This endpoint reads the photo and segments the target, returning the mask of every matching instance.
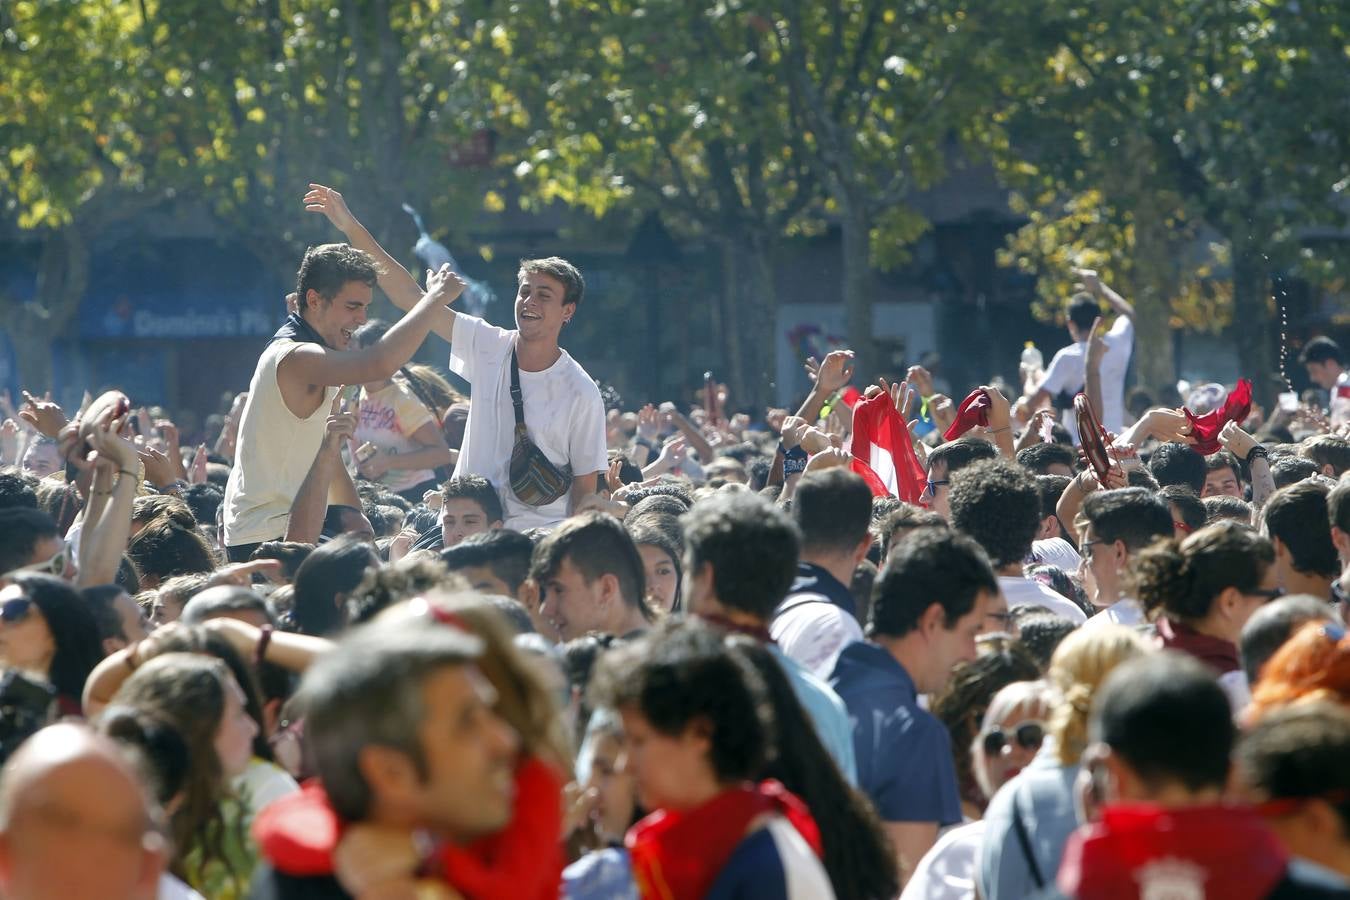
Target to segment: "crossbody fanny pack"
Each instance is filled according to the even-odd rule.
[[[517,498],[527,505],[539,507],[553,503],[565,495],[572,485],[571,467],[558,468],[529,437],[524,417],[523,396],[520,384],[517,354],[513,347],[511,355],[511,380],[510,391],[515,417],[515,439],[511,455],[509,470],[510,485]]]

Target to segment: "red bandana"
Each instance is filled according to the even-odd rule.
[[[960,437],[977,425],[984,427],[988,427],[991,402],[985,391],[977,388],[968,395],[959,406],[955,420],[943,435],[944,440],[951,441]]]
[[[803,803],[776,781],[769,780],[757,785],[727,790],[698,808],[681,812],[661,810],[651,814],[630,829],[626,838],[635,877],[643,900],[702,900],[737,847],[746,837],[756,819],[767,814],[780,814],[789,820],[818,856],[822,853],[818,828]]]
[[[1224,426],[1231,421],[1240,423],[1245,420],[1251,409],[1252,397],[1252,385],[1248,379],[1240,379],[1232,392],[1230,392],[1221,410],[1214,411],[1202,416],[1197,416],[1188,409],[1183,408],[1183,412],[1192,425],[1192,435],[1195,439],[1193,447],[1197,452],[1207,456],[1216,452],[1222,447],[1217,437]]]

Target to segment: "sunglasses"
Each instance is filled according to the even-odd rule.
[[[1275,588],[1266,590],[1258,589],[1247,590],[1240,592],[1248,596],[1263,597],[1268,601],[1272,601],[1280,598],[1285,595],[1285,591],[1281,588]]]
[[[33,606],[33,601],[27,597],[17,597],[0,604],[0,620],[7,624],[14,624],[26,620]]]
[[[1042,722],[1028,721],[1019,724],[1009,731],[997,727],[985,733],[982,739],[985,753],[990,756],[998,755],[1014,739],[1018,745],[1027,750],[1034,750],[1040,747],[1044,737],[1044,728]]]
[[[937,488],[941,486],[950,484],[950,480],[942,480],[934,481],[930,480],[926,482],[926,489],[929,496],[935,499],[936,497]]]
[[[18,568],[5,573],[2,577],[7,577],[19,573],[37,574],[61,577],[65,574],[69,555],[69,546],[63,544],[62,549],[50,559],[45,561]]]

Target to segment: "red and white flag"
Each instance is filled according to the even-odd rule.
[[[926,474],[916,455],[907,426],[886,392],[880,392],[869,398],[861,400],[854,408],[853,428],[851,449],[854,459],[851,468],[866,480],[876,496],[891,495],[910,503],[920,504],[926,484]]]

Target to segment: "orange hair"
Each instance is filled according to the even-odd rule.
[[[1252,701],[1247,713],[1250,724],[1272,709],[1305,699],[1325,699],[1350,708],[1350,638],[1340,626],[1333,623],[1315,621],[1306,623],[1278,649],[1262,668],[1259,679],[1254,687]]]

